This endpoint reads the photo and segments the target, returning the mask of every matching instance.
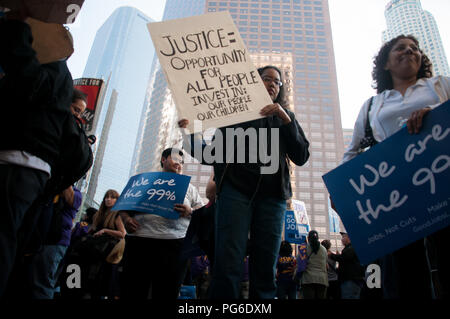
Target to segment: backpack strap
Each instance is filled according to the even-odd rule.
[[[373,102],[373,97],[374,99],[373,95],[370,99],[368,108],[367,113],[365,128],[365,135],[366,139],[368,137],[374,138],[373,136],[373,132],[370,123],[370,113]]]

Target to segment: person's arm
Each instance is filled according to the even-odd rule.
[[[117,216],[115,223],[116,230],[108,229],[109,228],[104,228],[94,234],[94,236],[99,236],[105,234],[107,234],[113,237],[120,239],[124,238],[126,234],[126,231],[124,225],[120,216]]]
[[[15,97],[18,103],[22,103],[27,102],[32,99],[47,100],[52,98],[54,85],[58,78],[58,72],[61,68],[47,68],[40,64],[32,47],[33,40],[30,26],[26,23],[15,17],[11,20],[11,15],[7,14],[7,19],[0,22],[0,38],[2,42],[0,53],[0,64],[4,70],[7,88],[8,93]],[[66,62],[55,62],[56,65],[61,64]]]
[[[287,154],[290,160],[296,164],[296,165],[300,166],[306,163],[310,156],[309,149],[310,144],[305,135],[300,125],[296,119],[294,113],[288,110],[285,110],[287,114],[291,120],[289,123],[281,125],[280,130],[281,135],[285,142],[287,146]]]
[[[129,213],[126,211],[120,211],[119,214],[122,220],[122,224],[123,224],[125,228],[128,233],[134,233],[140,226],[140,225],[135,218],[131,217]]]
[[[189,123],[189,120],[183,119],[178,122],[178,125],[181,130],[182,135],[183,139],[183,149],[193,157],[199,161],[203,165],[211,165],[214,163],[206,162],[203,157],[204,150],[207,146],[206,142],[204,141],[202,133],[187,134],[185,130]]]
[[[73,186],[69,186],[69,187],[62,191],[62,195],[65,203],[70,207],[73,207],[74,205],[75,193],[73,188],[71,187]]]
[[[344,259],[342,254],[338,254],[330,253],[328,256],[333,260],[338,262],[342,262]]]
[[[192,215],[192,211],[201,207],[204,206],[203,200],[202,199],[199,194],[197,189],[191,184],[189,184],[187,192],[187,197],[189,200],[189,205],[185,204],[175,204],[174,207],[175,210],[180,213],[180,217],[184,217],[187,218],[191,216]]]
[[[369,105],[369,101],[366,101],[361,108],[355,123],[351,143],[345,152],[342,161],[344,163],[352,159],[358,155],[359,148],[361,140],[365,137],[365,127],[367,116],[367,112]],[[375,102],[375,97],[374,100]]]

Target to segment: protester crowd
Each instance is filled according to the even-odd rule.
[[[120,190],[107,190],[98,209],[92,207],[82,212],[82,221],[73,224],[83,197],[74,184],[86,174],[92,164],[91,140],[84,133],[80,119],[87,104],[86,95],[75,89],[65,59],[40,65],[32,46],[32,35],[22,13],[0,18],[0,64],[5,74],[0,80],[0,93],[5,121],[1,127],[0,162],[0,298],[71,299],[172,299],[180,298],[219,299],[354,299],[365,298],[448,297],[448,259],[445,254],[449,236],[447,228],[377,260],[382,272],[382,294],[367,294],[365,265],[361,265],[347,233],[341,232],[344,250],[332,252],[329,240],[320,241],[318,232],[310,230],[302,256],[291,243],[282,240],[286,201],[292,197],[289,162],[302,167],[309,159],[309,143],[293,112],[287,108],[282,73],[276,66],[257,69],[273,103],[260,109],[263,118],[218,129],[225,140],[228,128],[251,129],[278,129],[279,166],[274,173],[261,174],[266,162],[247,163],[220,161],[209,163],[198,157],[201,164],[214,166],[206,193],[209,202],[205,204],[196,188],[189,184],[183,203],[173,206],[180,218],[174,219],[132,211],[112,211]],[[373,78],[378,95],[365,102],[357,118],[351,144],[344,155],[343,162],[356,157],[362,150],[386,139],[406,124],[411,134],[419,133],[430,110],[450,99],[450,78],[432,76],[431,64],[413,36],[400,36],[383,45],[374,60]],[[195,156],[194,147],[209,148],[200,135],[184,135],[184,150],[169,147],[161,155],[161,172],[182,174],[185,152]],[[178,125],[184,129],[190,122],[181,118]]]

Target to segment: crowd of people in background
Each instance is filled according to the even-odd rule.
[[[202,164],[214,166],[206,196],[209,201],[206,206],[196,187],[190,183],[183,203],[173,206],[180,218],[174,219],[131,211],[113,211],[113,207],[120,194],[117,190],[107,190],[98,209],[90,207],[82,215],[82,220],[74,225],[74,220],[83,199],[66,167],[72,157],[66,155],[68,128],[76,132],[81,128],[78,120],[86,107],[86,96],[74,89],[71,75],[64,60],[42,65],[37,61],[29,26],[23,22],[23,16],[12,14],[0,21],[0,62],[5,74],[0,80],[0,94],[6,120],[1,127],[0,162],[0,297],[45,299],[60,298],[101,299],[175,299],[185,296],[182,287],[195,286],[188,298],[211,299],[358,299],[365,295],[366,274],[346,232],[341,233],[344,247],[341,252],[332,252],[330,240],[319,241],[319,232],[311,229],[306,240],[306,260],[299,260],[297,247],[282,239],[286,202],[292,195],[288,161],[301,167],[309,160],[309,143],[293,112],[287,108],[282,73],[276,66],[267,66],[257,70],[273,103],[260,109],[263,118],[218,129],[225,140],[229,128],[248,129],[278,129],[279,168],[271,174],[261,174],[265,162],[261,160],[254,164],[222,161],[208,163],[198,157]],[[450,78],[432,76],[431,64],[413,36],[400,36],[383,45],[375,59],[373,75],[378,95],[364,103],[356,122],[352,141],[343,158],[343,163],[357,156],[366,133],[366,123],[370,123],[373,144],[381,142],[396,132],[405,124],[411,134],[419,133],[428,112],[450,98]],[[450,237],[446,228],[376,261],[383,273],[382,284],[383,296],[395,298],[449,296],[448,259],[445,251]],[[161,155],[161,171],[182,174],[185,151],[169,147]],[[185,136],[186,151],[194,155],[195,144],[204,149],[209,146],[194,134]],[[195,236],[201,252],[195,254],[185,247]],[[74,264],[80,269],[81,283],[69,271]],[[70,161],[73,170],[85,175],[87,170]],[[92,164],[91,152],[79,159]],[[189,122],[183,118],[179,123],[180,128],[185,128]],[[414,267],[409,266],[414,255]]]

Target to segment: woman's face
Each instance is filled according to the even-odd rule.
[[[389,71],[393,77],[402,78],[410,78],[418,75],[421,65],[422,55],[418,47],[414,41],[408,38],[404,38],[397,41],[392,48],[389,54],[388,60],[385,66],[385,70]]]
[[[108,209],[109,208],[113,207],[117,199],[118,198],[111,196],[113,195],[107,195],[105,198],[104,203],[105,201],[105,205]]]
[[[261,75],[261,77],[266,88],[273,102],[274,101],[275,101],[279,94],[282,83],[280,78],[280,74],[275,69],[269,68],[268,67]]]

